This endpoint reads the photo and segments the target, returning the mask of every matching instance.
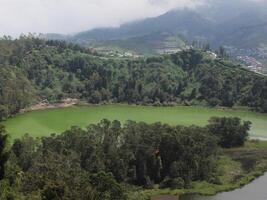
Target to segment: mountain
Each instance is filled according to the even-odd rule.
[[[261,12],[261,10],[256,10],[252,9],[248,12],[244,12],[233,18],[229,20],[217,25],[216,29],[216,33],[217,37],[215,43],[226,45],[229,45],[241,48],[249,48],[258,47],[262,45],[267,45],[267,12]]]
[[[130,23],[124,24],[118,28],[113,28],[97,29],[84,32],[78,34],[71,38],[71,40],[80,43],[95,41],[116,40],[142,36],[157,32],[168,32],[174,34],[181,33],[190,37],[200,36],[206,35],[210,28],[210,21],[202,17],[195,12],[188,10],[175,10],[166,13],[160,16]]]
[[[114,48],[114,49],[118,48],[136,52],[140,54],[149,54],[149,55],[167,51],[174,51],[183,48],[194,40],[208,41],[214,39],[212,34],[213,22],[203,17],[194,11],[185,9],[186,10],[172,10],[160,16],[156,17],[124,24],[117,28],[101,28],[83,32],[69,37],[56,35],[51,37],[51,34],[47,36],[47,39],[62,39],[85,46]]]
[[[124,24],[117,28],[100,28],[79,33],[75,35],[69,36],[51,34],[46,36],[49,39],[58,39],[65,40],[87,46],[120,48],[135,51],[142,54],[154,54],[163,49],[181,48],[192,43],[192,41],[200,41],[203,43],[209,43],[213,48],[217,48],[222,45],[234,46],[238,48],[256,48],[260,46],[267,46],[267,38],[266,29],[267,20],[266,5],[254,7],[249,4],[242,7],[238,10],[238,6],[230,8],[236,12],[227,14],[229,6],[222,3],[221,8],[220,6],[197,10],[181,9],[173,10],[159,16]],[[166,45],[166,41],[170,41],[170,36],[173,41],[169,42],[170,46]],[[216,15],[212,10],[216,10]]]
[[[244,26],[240,27],[237,29],[228,33],[229,34],[225,34],[225,36],[221,42],[222,44],[229,45],[241,48],[247,48],[265,46],[267,45],[267,20],[266,22],[248,26]]]

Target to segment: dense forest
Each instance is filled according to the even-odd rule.
[[[47,41],[32,37],[25,36],[15,40],[7,37],[0,39],[0,119],[3,119],[17,112],[22,108],[33,103],[46,99],[53,102],[66,97],[78,98],[95,104],[102,103],[120,102],[138,104],[176,104],[218,106],[230,107],[236,105],[248,106],[258,111],[267,112],[267,77],[250,72],[223,59],[212,59],[210,55],[202,51],[191,49],[175,54],[156,57],[133,59],[110,59],[94,54],[90,51],[79,46],[58,41]]]
[[[152,188],[156,183],[161,188],[192,188],[192,181],[206,181],[213,184],[221,184],[216,171],[221,147],[226,148],[242,146],[247,138],[250,127],[250,122],[243,122],[238,118],[211,118],[209,124],[205,127],[193,126],[189,127],[179,126],[172,126],[160,123],[148,124],[141,122],[128,121],[122,126],[119,121],[102,120],[99,124],[91,124],[85,130],[75,126],[60,135],[53,135],[37,139],[26,135],[20,139],[16,139],[10,147],[8,147],[6,131],[4,127],[0,126],[0,199],[7,200],[22,200],[26,199],[37,200],[77,200],[121,200],[128,199],[127,193],[132,187]]]

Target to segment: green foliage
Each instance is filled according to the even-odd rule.
[[[15,140],[11,148],[10,159],[7,165],[8,170],[4,179],[0,183],[0,188],[4,188],[5,192],[0,197],[7,198],[16,198],[18,194],[22,199],[55,200],[87,199],[96,200],[127,200],[124,185],[139,186],[146,188],[154,188],[155,184],[159,184],[160,188],[183,189],[192,188],[195,182],[206,181],[214,185],[222,184],[218,170],[219,149],[218,143],[221,139],[221,135],[214,134],[212,127],[217,127],[215,122],[228,122],[219,124],[221,134],[232,132],[235,136],[233,126],[240,126],[238,130],[245,130],[247,123],[241,124],[239,119],[231,118],[212,118],[209,125],[205,127],[192,126],[188,127],[180,126],[173,126],[159,123],[149,124],[142,122],[127,121],[123,126],[118,120],[112,121],[104,119],[97,124],[91,124],[85,130],[75,126],[60,135],[53,134],[49,137],[45,137],[34,139],[27,135],[20,139]],[[249,172],[256,166],[258,161],[265,159],[266,155],[262,153],[262,158],[252,159],[257,152],[240,152],[234,153],[228,152],[234,161],[240,162],[243,169]],[[238,120],[239,124],[234,123]],[[14,191],[13,195],[10,191]]]
[[[99,124],[91,125],[85,130],[77,127],[73,127],[59,136],[53,135],[39,139],[34,139],[28,135],[14,142],[11,149],[12,159],[8,165],[6,149],[7,137],[4,127],[0,126],[0,174],[2,195],[7,199],[18,197],[24,199],[90,199],[94,200],[111,199],[125,199],[124,191],[120,183],[127,183],[151,188],[155,182],[175,188],[189,187],[192,181],[210,180],[214,173],[218,156],[217,136],[219,139],[219,144],[224,147],[240,146],[245,142],[250,125],[249,121],[242,124],[239,118],[212,118],[209,126],[203,128],[195,126],[188,127],[178,126],[174,127],[169,125],[159,123],[149,124],[129,121],[123,126],[117,121],[102,120]],[[195,104],[204,104],[212,106],[225,106],[242,105],[251,107],[259,111],[267,112],[267,79],[224,61],[207,59],[202,51],[188,50],[174,55],[133,60],[109,59],[93,55],[88,51],[78,46],[56,41],[46,41],[30,37],[22,37],[14,41],[6,38],[0,40],[0,121],[15,114],[21,109],[37,101],[45,99],[56,101],[66,97],[72,97],[86,100],[91,103],[116,102],[151,104],[159,105],[172,103]],[[244,169],[249,170],[255,166],[256,161],[249,157],[245,157],[241,161]],[[9,166],[9,174],[4,170]]]
[[[228,62],[217,59],[213,60],[209,59],[204,52],[192,49],[168,56],[155,57],[146,59],[127,60],[123,59],[110,59],[93,55],[90,51],[74,45],[56,41],[46,41],[30,37],[22,37],[14,41],[6,38],[0,40],[0,73],[0,118],[4,119],[32,103],[41,100],[57,101],[66,97],[72,97],[86,100],[91,103],[116,102],[123,102],[139,104],[169,104],[173,103],[190,105],[195,104],[230,107],[234,105],[248,106],[260,111],[266,112],[267,98],[267,78],[245,70]]]
[[[113,174],[107,174],[103,172],[100,172],[96,174],[92,174],[90,178],[90,181],[93,187],[97,188],[96,189],[99,193],[99,199],[104,200],[111,200],[109,199],[116,200],[126,200],[126,197],[121,187],[115,180],[112,175]]]
[[[90,124],[86,130],[77,127],[73,127],[62,134],[57,136],[53,134],[49,137],[44,137],[40,139],[34,139],[27,135],[20,139],[15,140],[11,148],[12,159],[9,160],[14,171],[9,171],[7,181],[13,180],[9,187],[15,191],[19,190],[22,198],[44,200],[51,199],[55,200],[62,199],[66,200],[75,199],[81,199],[104,200],[116,199],[121,200],[126,199],[125,192],[122,184],[128,184],[150,188],[157,184],[161,183],[162,187],[181,188],[188,187],[193,180],[206,180],[213,172],[216,167],[217,153],[218,148],[216,138],[210,134],[206,128],[196,127],[171,126],[166,124],[156,123],[150,125],[143,122],[138,123],[133,121],[129,121],[122,126],[119,121],[109,121],[105,119],[97,124]],[[18,178],[19,184],[15,183]]]
[[[185,187],[185,183],[183,179],[179,177],[178,178],[174,178],[166,177],[165,178],[160,184],[160,188],[166,188],[177,189],[181,189]]]
[[[58,200],[62,199],[62,198],[64,195],[64,186],[61,186],[63,185],[53,183],[52,185],[47,186],[44,190],[41,195],[42,195],[42,200]]]
[[[20,109],[24,108],[30,104],[34,95],[35,91],[30,82],[26,77],[21,70],[16,67],[14,67],[7,65],[1,65],[0,63],[0,121],[5,119],[10,116],[16,114]]]
[[[241,119],[239,118],[229,118],[223,117],[224,118],[214,117],[209,120],[209,125],[207,126],[209,130],[212,134],[217,135],[219,139],[219,145],[223,147],[224,148],[229,148],[234,147],[243,146],[249,134],[248,131],[250,130],[251,122],[247,121],[243,122],[243,124],[241,123]]]
[[[0,125],[0,181],[4,178],[5,174],[5,165],[8,159],[8,153],[6,151],[7,140],[7,136],[4,126]]]

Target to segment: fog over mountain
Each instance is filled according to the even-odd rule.
[[[45,0],[0,0],[0,12],[3,16],[0,20],[0,35],[8,35],[17,36],[22,33],[34,32],[37,33],[54,33],[69,34],[86,30],[98,27],[110,27],[118,26],[123,23],[135,20],[159,15],[164,13],[171,9],[179,7],[180,8],[186,7],[191,9],[205,1],[203,0],[122,0]]]
[[[8,35],[17,36],[23,33],[33,32],[38,33],[52,33],[71,34],[96,28],[103,27],[117,27],[124,23],[142,19],[149,17],[155,17],[165,13],[170,10],[178,8],[183,8],[192,9],[203,14],[203,15],[211,20],[222,21],[236,16],[244,11],[252,8],[265,10],[267,2],[266,0],[126,0],[88,0],[14,0],[0,0],[0,11],[3,16],[0,20],[0,35]]]
[[[63,39],[84,45],[108,46],[121,48],[136,51],[140,53],[148,52],[152,53],[158,50],[172,48],[179,48],[196,40],[205,43],[210,43],[210,45],[216,48],[221,45],[233,45],[240,48],[258,47],[263,45],[267,46],[267,4],[265,0],[258,1],[250,0],[236,0],[232,1],[228,0],[208,0],[204,1],[195,1],[199,4],[192,4],[188,7],[176,8],[155,17],[149,17],[145,19],[132,21],[123,24],[118,27],[111,27],[90,29],[71,36],[63,35],[48,34],[44,37],[51,39]],[[159,5],[164,1],[151,1],[152,4]]]
[[[250,12],[252,10],[256,10],[263,13],[263,12],[267,13],[266,11],[267,7],[267,1],[265,0],[208,0],[198,8],[198,12],[211,19],[212,20],[219,22],[225,21],[238,16],[242,13],[246,12]]]

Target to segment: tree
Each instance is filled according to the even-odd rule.
[[[243,146],[245,141],[246,141],[248,136],[251,125],[251,122],[247,121],[244,121],[242,125],[241,120],[242,119],[235,117],[231,117],[229,118],[225,117],[221,118],[217,117],[212,117],[209,121],[209,125],[207,125],[207,127],[211,133],[215,135],[219,138],[219,142],[218,143],[221,147],[226,148],[236,147]]]
[[[22,168],[23,171],[26,171],[31,167],[36,149],[35,149],[38,143],[37,139],[35,139],[27,134],[26,134],[20,139],[16,139],[11,149],[12,149],[12,151],[16,156],[18,165]]]
[[[64,196],[64,185],[62,185],[58,183],[53,183],[50,185],[46,186],[46,188],[42,192],[41,196],[42,194],[42,200],[62,200]]]
[[[111,200],[109,199],[116,200],[126,200],[126,197],[121,186],[118,184],[111,174],[108,174],[104,172],[100,172],[96,174],[92,174],[90,177],[90,181],[92,185],[96,190],[99,194],[99,199],[104,200]]]
[[[8,155],[9,155],[7,151],[6,150],[7,140],[7,136],[6,131],[4,126],[0,124],[0,180],[2,180],[4,178],[5,174],[5,165],[8,159]]]

